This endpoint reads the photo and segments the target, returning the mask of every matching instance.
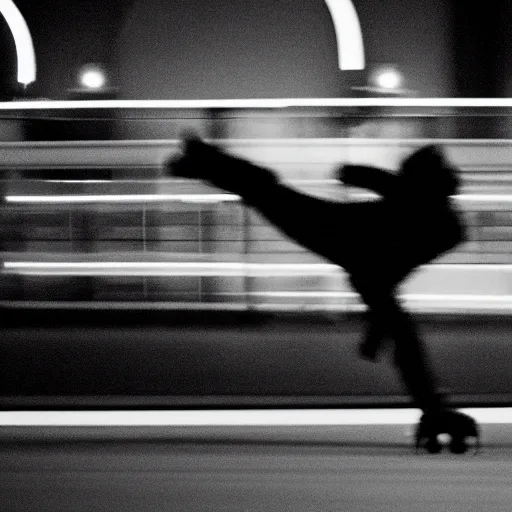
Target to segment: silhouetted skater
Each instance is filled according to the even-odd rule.
[[[410,394],[424,414],[418,436],[427,439],[427,450],[436,451],[433,429],[437,432],[455,431],[449,423],[461,417],[460,413],[448,411],[438,391],[429,360],[411,318],[397,301],[397,287],[413,270],[451,249],[463,240],[463,227],[450,199],[459,186],[456,171],[446,160],[437,146],[427,146],[415,152],[404,161],[396,175],[375,167],[351,165],[340,166],[337,177],[344,183],[373,190],[381,196],[378,200],[362,202],[338,202],[311,196],[284,185],[273,171],[234,157],[193,137],[185,140],[182,157],[169,161],[169,172],[175,176],[205,180],[218,187],[237,194],[288,236],[302,245],[345,269],[353,286],[368,307],[368,326],[360,348],[360,356],[374,360],[385,337],[394,341],[394,362]],[[470,432],[461,426],[462,431],[454,446],[458,446]]]

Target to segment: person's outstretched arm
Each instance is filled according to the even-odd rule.
[[[359,165],[343,165],[337,172],[337,179],[347,185],[369,189],[383,196],[387,196],[393,193],[396,189],[398,177],[392,173],[376,167]]]

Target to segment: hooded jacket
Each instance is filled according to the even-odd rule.
[[[365,277],[384,282],[391,288],[405,278],[413,269],[434,259],[459,244],[465,237],[463,226],[449,196],[456,194],[459,184],[456,169],[447,163],[439,148],[431,145],[416,151],[404,161],[396,174],[375,167],[347,165],[338,170],[338,179],[346,184],[371,190],[380,195],[379,200],[350,204],[353,228],[349,232],[351,243],[359,247],[359,255],[345,262],[345,269],[358,281]]]

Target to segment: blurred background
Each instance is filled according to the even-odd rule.
[[[73,0],[68,2],[19,0],[15,3],[28,25],[37,58],[37,79],[23,93],[30,97],[65,99],[80,86],[79,74],[82,67],[95,63],[103,67],[106,77],[105,87],[115,88],[117,97],[124,99],[198,99],[231,98],[346,97],[352,87],[369,85],[366,79],[376,66],[385,64],[396,66],[403,75],[404,87],[423,97],[508,97],[512,86],[510,76],[510,3],[502,0],[490,3],[484,9],[461,1],[441,0],[432,4],[422,0],[373,2],[369,0],[353,0],[363,37],[366,64],[364,69],[339,71],[335,8],[348,2],[325,2],[321,0],[305,0],[298,9],[295,1],[218,0],[207,5],[200,1],[130,0]],[[3,73],[0,92],[6,100],[17,94],[15,76],[16,57],[13,38],[3,17],[0,28]]]
[[[307,317],[312,332],[326,332],[335,348],[352,324],[345,347],[355,344],[363,306],[342,271],[283,236],[236,197],[199,182],[173,179],[165,174],[165,161],[176,153],[182,131],[189,128],[238,155],[275,169],[287,183],[309,193],[341,201],[369,200],[367,191],[345,187],[332,179],[338,164],[351,162],[396,169],[407,154],[428,143],[438,143],[461,172],[461,192],[452,198],[468,228],[468,241],[411,276],[400,290],[405,305],[427,323],[428,343],[442,343],[434,350],[443,385],[463,402],[507,403],[511,387],[506,364],[512,355],[506,343],[508,316],[512,307],[512,122],[511,3],[499,0],[483,7],[460,1],[305,1],[237,0],[198,1],[128,0],[4,1],[0,18],[0,184],[1,304],[5,321],[51,318],[54,327],[82,312],[95,312],[105,339],[114,339],[110,328],[125,320],[163,318],[177,328],[175,345],[167,344],[162,357],[179,362],[154,379],[153,395],[250,395],[309,396],[308,389],[337,403],[348,397],[358,403],[404,403],[403,391],[386,368],[356,361],[354,354],[332,366],[324,384],[319,386],[314,373],[330,358],[298,326]],[[29,385],[23,376],[28,370],[20,346],[4,340],[4,403],[40,396],[145,395],[138,369],[130,379],[112,385],[98,354],[93,357],[86,342],[75,366],[64,372],[63,353],[55,353],[51,335],[44,344],[35,331],[30,346],[33,381]],[[182,370],[179,352],[185,329],[197,329],[195,338],[220,340],[236,318],[241,333],[260,332],[261,322],[273,323],[272,339],[303,340],[305,353],[315,356],[310,378],[297,387],[305,362],[285,352],[281,363],[293,369],[275,388],[243,381],[248,364],[230,344],[224,346],[221,359],[187,358],[187,371],[212,371],[211,381],[200,375],[192,387],[169,388],[168,376]],[[484,346],[497,328],[496,380],[489,380]],[[122,343],[107,349],[125,377],[129,360]],[[346,363],[368,375],[364,383],[338,380]],[[227,360],[242,380],[216,388]],[[441,319],[449,315],[455,332],[447,341]],[[465,343],[472,320],[481,328],[472,343]],[[224,326],[218,331],[198,327],[205,321]],[[469,383],[463,372],[470,360],[475,368]],[[450,361],[466,358],[458,374]],[[60,369],[49,386],[49,366]]]
[[[412,510],[509,510],[512,379],[512,50],[512,1],[479,3],[457,0],[0,0],[0,490],[2,510],[219,510]],[[461,188],[451,199],[467,226],[468,239],[451,252],[418,269],[400,288],[400,299],[415,320],[448,405],[468,408],[482,427],[483,455],[461,461],[454,455],[415,458],[411,449],[413,427],[419,416],[395,370],[389,345],[375,364],[358,358],[357,349],[363,329],[364,306],[341,270],[288,239],[235,196],[197,181],[175,179],[166,174],[166,162],[178,152],[181,133],[191,130],[237,155],[274,169],[286,183],[305,192],[337,201],[376,200],[365,190],[340,185],[332,176],[341,163],[368,164],[395,171],[404,157],[426,144],[437,143],[460,172]],[[377,269],[384,246],[373,254]]]

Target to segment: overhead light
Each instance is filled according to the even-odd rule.
[[[396,66],[390,65],[386,65],[384,66],[380,66],[374,69],[371,75],[370,79],[373,86],[389,91],[398,89],[402,87],[404,79],[402,74]]]
[[[89,64],[83,67],[82,67],[79,73],[79,77],[80,85],[88,89],[95,90],[105,87],[107,80],[106,72],[102,66],[95,64]]]

